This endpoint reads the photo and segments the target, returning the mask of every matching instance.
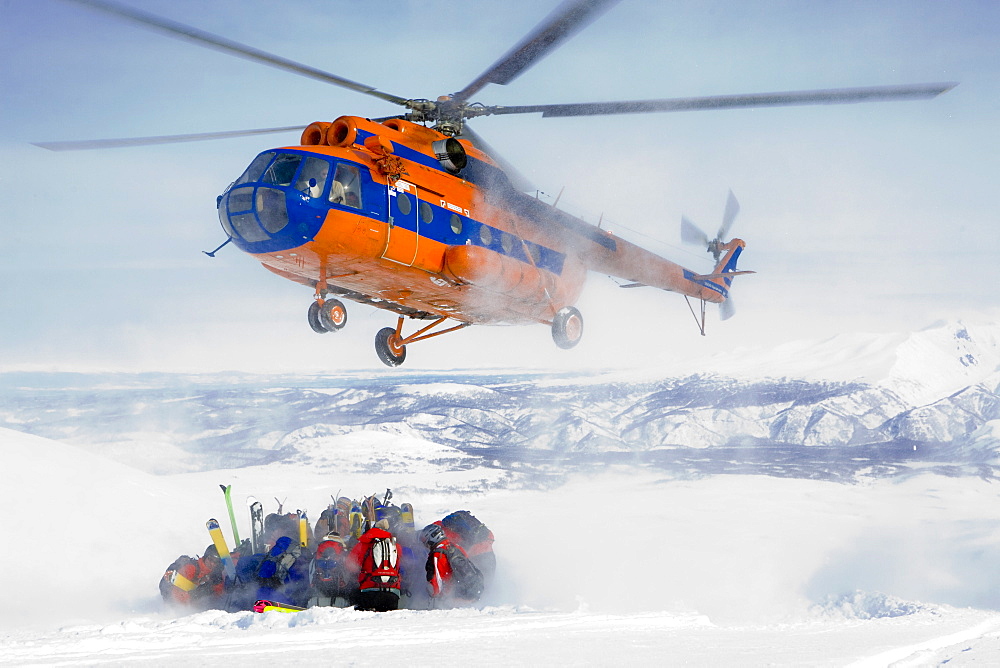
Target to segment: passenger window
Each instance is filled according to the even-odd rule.
[[[408,216],[412,210],[412,205],[406,192],[398,191],[396,197],[396,203],[400,213],[404,216]]]
[[[480,239],[483,245],[488,246],[493,243],[493,236],[491,228],[485,225],[481,225],[480,230]]]
[[[310,157],[306,157],[294,188],[312,198],[317,198],[321,196],[324,190],[328,174],[331,166],[329,162],[320,158]]]
[[[541,247],[535,244],[528,244],[527,247],[529,255],[533,265],[538,266],[541,262]]]
[[[349,164],[338,164],[336,170],[330,193],[330,201],[335,204],[339,204],[360,209],[362,205],[360,175],[357,167]]]
[[[279,154],[263,175],[262,181],[279,186],[290,186],[303,156],[296,154]]]
[[[509,233],[505,232],[501,232],[501,244],[505,254],[509,255],[513,253],[515,237]]]
[[[461,218],[457,214],[452,214],[450,220],[450,224],[452,232],[457,235],[462,233],[463,226]]]
[[[433,211],[429,203],[421,200],[419,207],[420,218],[422,223],[427,224],[431,223],[433,219]]]

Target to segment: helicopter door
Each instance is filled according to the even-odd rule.
[[[399,180],[395,185],[388,188],[389,206],[389,227],[386,247],[383,253],[382,257],[408,266],[412,265],[416,257],[419,237],[419,229],[417,188],[412,184]]]

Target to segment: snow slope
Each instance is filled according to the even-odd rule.
[[[856,335],[690,362],[691,368],[570,374],[456,372],[323,376],[0,373],[0,500],[6,544],[0,555],[0,665],[79,664],[228,665],[243,655],[297,661],[336,658],[347,665],[438,664],[442,650],[455,663],[614,665],[647,661],[693,665],[967,665],[993,661],[1000,646],[1000,519],[996,486],[1000,431],[1000,325],[946,322],[906,335]],[[219,484],[233,484],[238,507],[247,495],[318,514],[333,495],[363,496],[392,488],[397,500],[415,504],[418,524],[467,507],[496,532],[500,576],[477,608],[376,614],[322,608],[291,615],[209,612],[188,615],[162,609],[156,585],[165,567],[180,553],[200,554],[209,543],[204,521],[216,516],[230,534]]]
[[[471,464],[459,453],[419,439],[395,441],[400,462],[396,470],[364,470],[373,448],[390,446],[383,432],[303,438],[288,459],[261,466],[162,476],[148,475],[61,443],[2,429],[0,443],[6,458],[0,488],[5,507],[19,509],[5,526],[31,546],[30,555],[8,547],[0,558],[0,586],[11,602],[0,614],[0,664],[77,664],[228,665],[243,655],[299,662],[335,657],[345,665],[436,664],[443,650],[451,662],[493,665],[561,663],[604,665],[650,661],[699,665],[888,665],[890,661],[963,658],[995,646],[1000,627],[999,523],[993,482],[916,472],[890,479],[869,478],[852,485],[804,479],[731,474],[686,480],[627,466],[572,477],[553,489],[526,488],[517,474]],[[179,616],[160,608],[155,581],[177,553],[200,553],[208,542],[203,520],[226,513],[218,483],[232,483],[237,497],[282,498],[289,507],[321,508],[338,489],[355,496],[392,487],[398,499],[414,502],[420,523],[462,506],[488,522],[496,533],[501,577],[482,607],[468,610],[373,613],[326,609],[290,615],[210,612]]]

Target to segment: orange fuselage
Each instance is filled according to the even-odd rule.
[[[556,312],[578,300],[588,269],[717,303],[725,299],[730,279],[701,276],[515,190],[491,158],[467,141],[451,139],[432,129],[397,119],[379,123],[355,117],[342,117],[333,123],[313,123],[303,134],[302,145],[275,149],[261,154],[219,200],[220,218],[232,240],[274,273],[315,289],[320,297],[330,293],[416,318],[450,318],[469,324],[550,322]],[[734,239],[716,272],[731,271],[744,243]]]

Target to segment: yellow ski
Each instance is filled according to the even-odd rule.
[[[309,529],[307,516],[305,510],[299,511],[299,538],[301,547],[306,548],[308,547],[309,539]]]
[[[192,581],[177,571],[173,571],[171,574],[170,583],[186,592],[194,591],[198,584]]]
[[[227,576],[231,581],[235,581],[236,577],[235,566],[221,529],[219,522],[214,518],[205,523],[222,562]]]

